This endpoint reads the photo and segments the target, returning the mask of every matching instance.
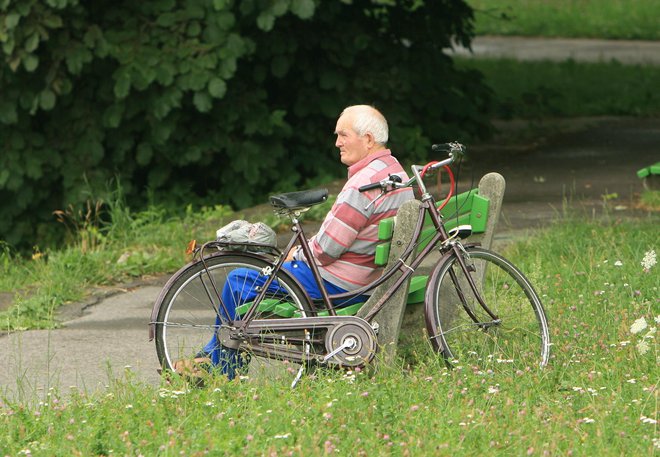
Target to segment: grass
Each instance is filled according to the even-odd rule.
[[[622,65],[618,63],[579,63],[568,61],[559,63],[543,61],[529,62],[519,62],[509,59],[455,59],[461,67],[481,71],[487,85],[493,90],[495,97],[494,116],[501,118],[518,118],[537,119],[545,117],[568,117],[610,115],[660,116],[660,93],[656,89],[660,84],[660,67],[649,67],[634,65]]]
[[[512,245],[506,253],[531,276],[548,310],[554,347],[550,366],[541,372],[533,369],[512,372],[506,365],[465,366],[449,371],[422,340],[393,366],[382,366],[372,374],[332,372],[304,378],[295,392],[273,382],[227,382],[218,377],[205,388],[192,388],[179,381],[155,387],[138,384],[127,369],[125,380],[111,383],[107,391],[94,394],[80,392],[65,399],[52,389],[45,398],[22,404],[0,401],[0,450],[7,455],[256,455],[474,455],[478,453],[509,455],[652,455],[660,449],[658,430],[658,342],[653,337],[659,316],[657,265],[652,265],[650,252],[657,248],[657,220],[609,222],[565,221],[531,239]],[[630,326],[640,327],[642,316],[648,327],[634,334]]]
[[[1,255],[0,291],[17,291],[13,306],[0,314],[3,331],[30,328],[47,328],[55,325],[54,314],[59,307],[68,302],[82,300],[90,287],[107,285],[132,280],[141,276],[175,271],[186,261],[185,248],[191,238],[207,240],[211,238],[216,228],[229,219],[231,212],[223,206],[213,208],[205,208],[198,212],[188,211],[184,217],[168,217],[164,210],[154,208],[133,215],[124,208],[111,207],[112,224],[105,226],[99,226],[82,223],[74,234],[76,241],[63,249],[44,252],[37,251],[32,259],[23,259],[6,250]]]
[[[14,254],[8,246],[0,244],[0,292],[15,292],[14,303],[8,310],[0,312],[0,330],[7,331],[38,328],[50,328],[57,325],[56,312],[63,304],[84,300],[91,288],[133,281],[141,277],[174,272],[190,259],[185,250],[190,240],[197,239],[200,243],[214,239],[216,229],[232,220],[246,217],[223,206],[207,207],[196,210],[189,206],[182,216],[172,216],[162,208],[152,207],[145,211],[132,214],[119,199],[104,207],[106,212],[102,217],[89,217],[76,211],[67,211],[66,222],[71,229],[71,243],[62,249],[41,252],[37,249],[31,259],[22,258]],[[283,229],[285,220],[274,215],[269,206],[266,213],[249,216],[251,221],[263,220],[275,229]],[[331,197],[323,204],[312,208],[305,217],[307,221],[321,220],[330,208],[335,198]],[[101,219],[108,219],[109,223],[101,223]]]
[[[640,206],[649,209],[649,210],[660,211],[660,190],[645,190],[640,197]]]
[[[621,39],[633,39],[656,40],[660,39],[660,28],[657,21],[660,16],[660,3],[655,0],[552,0],[468,0],[467,2],[475,11],[475,24],[477,34],[561,37],[575,37]]]

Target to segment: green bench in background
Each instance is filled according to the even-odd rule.
[[[649,190],[657,190],[660,186],[660,161],[654,164],[644,168],[637,171],[637,175],[642,181],[645,188]]]

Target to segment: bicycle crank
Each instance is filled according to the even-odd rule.
[[[323,317],[269,319],[252,320],[243,335],[236,330],[230,330],[232,340],[241,342],[241,348],[265,357],[302,362],[314,362],[345,367],[355,367],[364,365],[374,357],[377,346],[377,336],[371,325],[361,318],[353,316],[329,316]],[[318,349],[312,352],[300,350],[303,343],[315,345]],[[236,327],[240,328],[240,322],[236,322]],[[298,335],[308,335],[304,339]]]

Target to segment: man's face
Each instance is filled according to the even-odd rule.
[[[367,156],[369,152],[369,147],[370,135],[359,136],[352,128],[352,116],[349,114],[345,114],[338,119],[336,126],[335,133],[337,137],[335,145],[340,151],[340,161],[347,166],[351,166]]]

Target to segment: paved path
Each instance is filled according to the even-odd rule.
[[[601,40],[593,39],[569,39],[561,38],[551,39],[520,37],[483,36],[475,38],[472,44],[472,51],[458,46],[454,51],[457,55],[500,58],[504,57],[520,60],[544,60],[561,61],[569,59],[589,62],[608,61],[615,60],[624,64],[645,64],[660,65],[660,41]]]
[[[640,212],[634,205],[638,195],[643,189],[635,171],[660,160],[660,119],[602,119],[580,131],[562,134],[523,158],[514,160],[496,161],[490,166],[505,176],[507,183],[501,219],[498,229],[501,239],[508,234],[524,231],[528,228],[541,227],[560,218],[564,211],[590,218],[608,215],[614,220],[618,217],[635,216],[647,217],[648,213]]]
[[[35,392],[40,399],[51,387],[63,392],[70,392],[73,388],[89,392],[104,388],[111,380],[129,375],[142,382],[156,384],[161,380],[156,371],[158,364],[153,343],[148,342],[147,326],[151,307],[160,289],[160,285],[147,285],[128,290],[119,288],[106,291],[115,294],[84,310],[84,315],[65,322],[63,328],[52,330],[34,330],[14,333],[0,338],[0,363],[4,367],[0,372],[0,387],[10,398],[34,400]]]

